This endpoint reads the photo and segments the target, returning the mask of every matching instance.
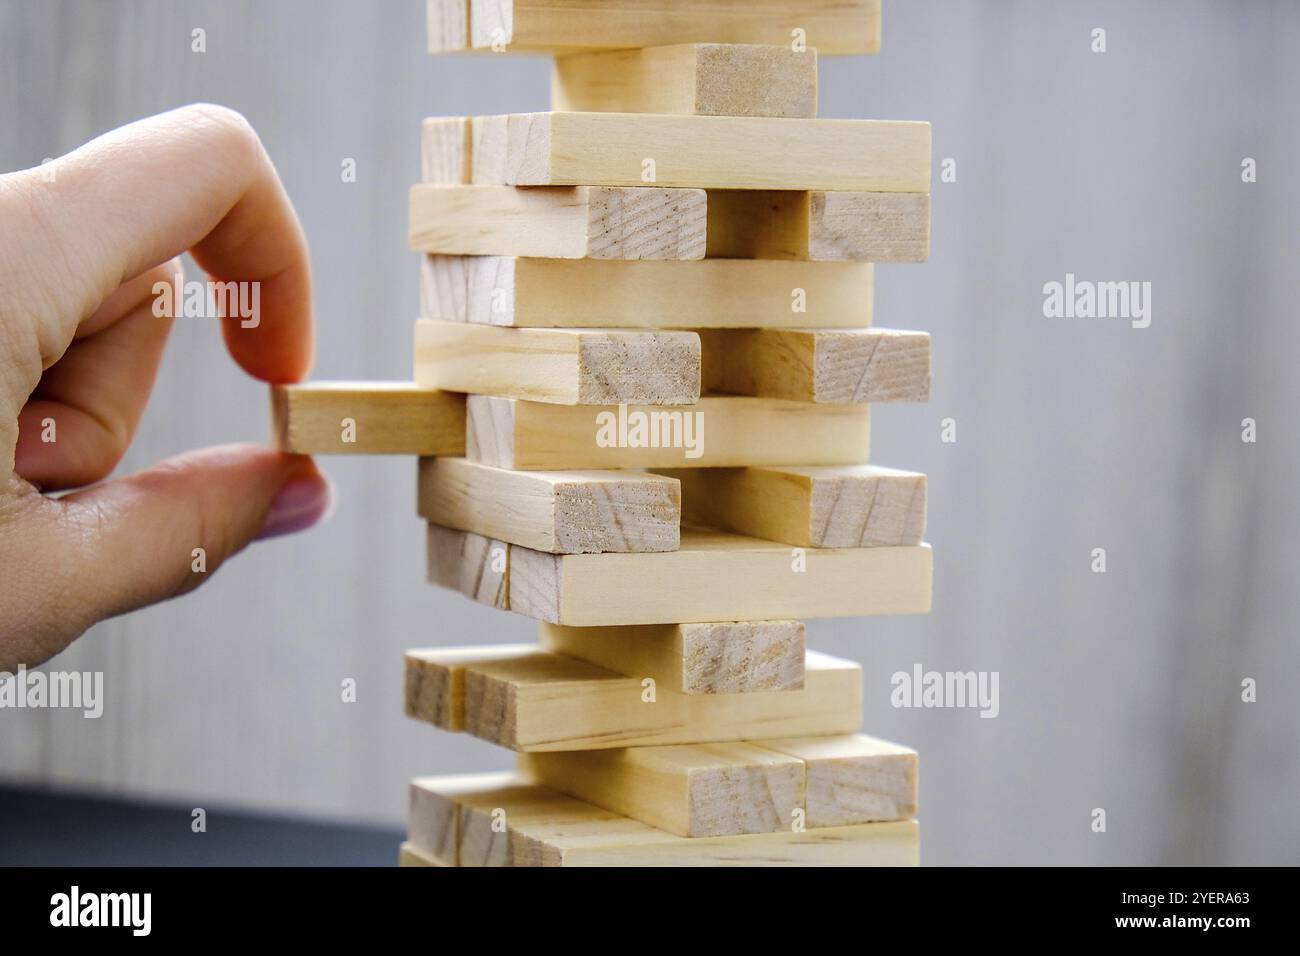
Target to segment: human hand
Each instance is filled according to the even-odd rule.
[[[256,134],[240,115],[218,106],[189,106],[122,127],[45,166],[0,176],[0,578],[0,672],[47,661],[98,620],[187,592],[209,576],[192,570],[193,549],[204,548],[208,574],[252,540],[306,528],[322,518],[330,502],[329,487],[310,459],[252,445],[231,445],[184,454],[131,476],[103,482],[127,449],[148,397],[172,321],[155,313],[155,283],[177,283],[180,253],[188,251],[213,281],[260,283],[260,312],[254,323],[233,315],[220,319],[227,349],[244,371],[267,382],[299,381],[313,361],[310,271],[306,242],[289,200]],[[41,492],[93,486],[55,499]]]

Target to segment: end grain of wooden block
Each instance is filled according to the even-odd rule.
[[[804,803],[804,762],[753,744],[735,742],[593,751],[523,754],[518,759],[519,771],[537,782],[614,812],[684,837],[703,837],[788,831]]]
[[[418,510],[421,517],[436,524],[552,553],[597,553],[607,551],[669,551],[678,548],[680,533],[680,498],[678,481],[649,474],[610,471],[522,472],[492,467],[456,458],[425,458],[419,463]]]
[[[709,526],[801,547],[846,548],[917,545],[923,541],[926,522],[927,482],[924,474],[868,465],[855,466],[664,470],[681,482],[683,519],[689,523]]]
[[[468,666],[503,658],[513,658],[533,650],[532,645],[498,645],[494,646],[439,649],[435,652],[416,650],[408,651],[405,658],[405,714],[420,718],[449,731],[464,730],[463,719],[465,708],[465,673]]]
[[[552,109],[558,111],[601,111],[666,114],[809,118],[817,116],[817,55],[815,50],[794,51],[791,44],[776,46],[741,44],[697,43],[571,55],[556,57],[552,79]]]
[[[910,819],[916,815],[918,786],[918,755],[913,749],[862,735],[844,737],[814,737],[795,740],[763,740],[758,745],[801,759],[806,767],[806,822],[808,827],[831,827],[872,822]]]
[[[464,396],[408,383],[365,382],[314,382],[295,385],[271,386],[272,421],[276,444],[283,451],[301,454],[372,454],[459,455],[464,453],[465,414]]]
[[[422,183],[448,185],[470,183],[472,170],[470,156],[472,128],[470,117],[436,117],[425,119],[422,124],[421,147]]]
[[[506,542],[429,523],[427,535],[428,578],[431,583],[456,591],[473,600],[500,609],[508,609],[508,559],[510,546]]]
[[[804,686],[806,638],[802,621],[763,621],[597,627],[567,627],[543,623],[539,627],[539,642],[544,649],[572,656],[631,677],[654,679],[657,683],[685,694],[725,694],[798,690]]]
[[[453,391],[570,405],[631,404],[672,405],[694,404],[698,399],[700,387],[700,343],[696,333],[673,331],[547,329],[514,329],[455,322],[417,320],[415,343],[415,379],[420,385]]]
[[[931,345],[929,333],[886,329],[828,330],[790,329],[701,329],[702,391],[831,404],[928,401],[931,378]]]

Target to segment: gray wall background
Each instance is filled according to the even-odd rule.
[[[1300,863],[1295,543],[1300,465],[1294,432],[1297,280],[1299,5],[1285,2],[887,2],[882,54],[822,63],[822,115],[932,120],[936,171],[931,262],[878,269],[877,324],[934,332],[935,390],[929,406],[881,406],[874,418],[874,459],[930,474],[936,608],[929,617],[813,622],[810,644],[866,665],[866,730],[920,748],[923,842],[926,863]],[[414,515],[414,463],[405,459],[324,460],[341,500],[330,523],[304,536],[256,545],[190,598],[99,625],[54,666],[106,671],[107,710],[98,722],[59,712],[0,713],[0,777],[55,785],[365,821],[400,822],[410,775],[506,768],[509,755],[475,739],[441,733],[401,716],[401,650],[412,645],[527,641],[531,623],[437,591],[424,582],[423,529]],[[0,170],[31,166],[124,121],[199,99],[239,108],[258,128],[296,203],[312,243],[318,298],[318,378],[405,378],[417,305],[416,258],[404,245],[406,188],[418,177],[418,121],[426,115],[546,109],[548,66],[542,59],[427,57],[422,2],[121,2],[0,0]],[[214,325],[181,320],[125,472],[193,446],[267,436],[267,394],[225,358]],[[1119,321],[1044,319],[1041,286],[1069,271],[1081,278],[1152,281],[1154,322],[1143,331]],[[1000,671],[1001,716],[891,708],[889,675],[919,662],[927,669]],[[1241,678],[1258,679],[1258,703],[1240,702]],[[1107,29],[1108,53],[1090,52],[1091,28]],[[1243,185],[1239,162],[1255,157],[1260,181]],[[1092,548],[1107,548],[1109,572],[1090,572]],[[957,183],[937,181],[943,158],[957,159]],[[1239,440],[1245,416],[1258,420],[1258,444]],[[942,418],[956,418],[958,442],[940,443]],[[1107,809],[1108,832],[1090,832],[1092,808]],[[192,28],[207,30],[207,53],[190,52]],[[340,702],[343,678],[358,681],[359,701]],[[340,182],[343,158],[356,158],[358,182]]]

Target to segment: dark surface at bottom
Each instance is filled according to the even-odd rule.
[[[193,806],[150,804],[0,786],[0,866],[395,866],[403,833],[399,829],[351,826],[206,808],[206,832],[192,832]]]

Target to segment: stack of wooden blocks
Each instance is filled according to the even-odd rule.
[[[926,400],[930,381],[929,335],[872,328],[873,262],[924,261],[929,247],[930,130],[927,123],[816,119],[818,54],[874,53],[879,41],[879,0],[430,0],[428,21],[432,51],[554,53],[553,112],[425,121],[422,180],[410,193],[410,242],[423,256],[413,384],[311,384],[276,389],[273,406],[282,447],[294,451],[419,454],[419,515],[428,521],[429,578],[439,585],[539,621],[538,645],[417,649],[406,654],[406,713],[448,731],[464,731],[518,752],[515,772],[415,779],[403,863],[417,865],[900,865],[919,861],[916,751],[861,735],[863,680],[860,665],[806,650],[803,619],[928,611],[932,554],[924,543],[926,476],[867,464],[870,403]]]

